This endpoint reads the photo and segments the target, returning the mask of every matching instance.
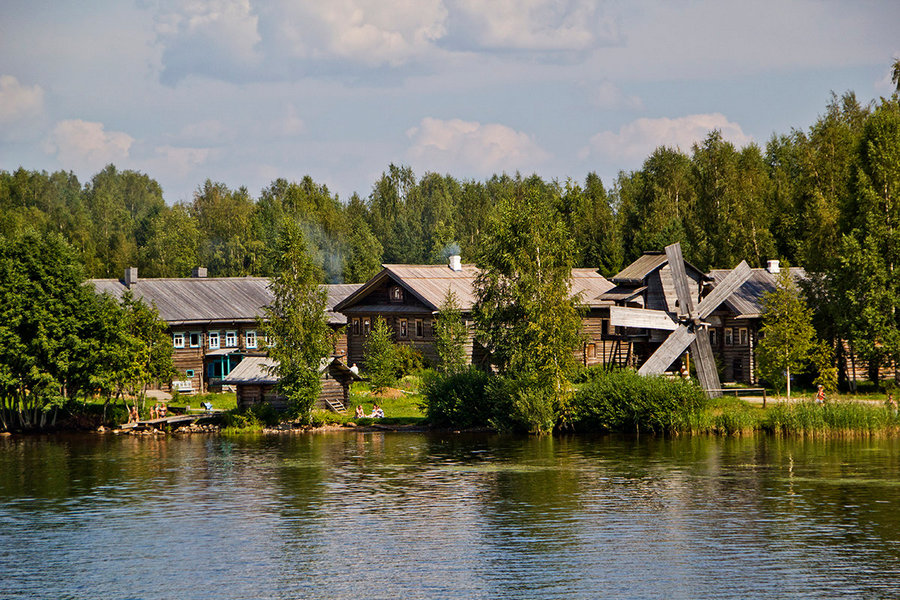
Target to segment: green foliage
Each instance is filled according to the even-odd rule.
[[[783,269],[778,276],[776,290],[763,296],[763,314],[760,340],[757,346],[757,353],[760,371],[765,379],[777,386],[786,385],[788,398],[790,398],[790,375],[806,365],[819,347],[812,323],[812,315],[791,277],[789,269]]]
[[[898,431],[900,427],[900,418],[894,410],[883,406],[859,402],[831,402],[821,405],[810,402],[779,403],[769,410],[763,423],[764,429],[773,433],[820,436],[822,435],[835,436],[864,434],[869,435]]]
[[[396,378],[400,378],[420,372],[426,367],[424,358],[421,352],[409,345],[405,344],[395,345],[395,372]]]
[[[432,371],[427,372],[424,377],[422,387],[423,405],[428,421],[433,425],[440,427],[470,428],[475,427],[487,427],[497,422],[496,405],[487,394],[487,388],[490,378],[488,374],[473,367],[448,373]]]
[[[654,376],[643,377],[632,370],[608,372],[590,382],[575,394],[573,401],[573,424],[578,431],[609,431],[632,432],[673,433],[693,431],[699,414],[705,407],[708,401],[704,392],[693,380],[672,379]]]
[[[304,235],[295,221],[287,220],[283,225],[275,264],[276,270],[271,286],[274,298],[271,306],[265,309],[266,320],[260,323],[261,330],[274,344],[268,347],[269,356],[277,361],[275,373],[279,379],[278,388],[287,400],[291,411],[303,421],[308,421],[313,407],[321,390],[320,370],[322,362],[333,349],[333,336],[325,313],[326,292],[319,284],[319,272],[308,254]]]
[[[477,301],[473,313],[477,338],[489,352],[501,375],[523,381],[527,387],[533,387],[535,394],[527,397],[517,391],[512,395],[533,421],[529,428],[547,433],[556,419],[547,415],[565,404],[567,377],[576,369],[574,350],[580,346],[580,307],[578,299],[571,296],[569,286],[573,257],[573,243],[559,208],[558,189],[533,178],[525,181],[517,180],[516,185],[501,201],[498,215],[484,241],[478,263],[479,271],[474,284]],[[546,402],[546,406],[538,408],[539,402]]]
[[[461,372],[467,365],[465,346],[468,336],[468,329],[459,307],[457,298],[454,292],[449,288],[434,323],[434,344],[439,363],[437,366],[440,371],[447,374]]]
[[[371,381],[374,390],[378,392],[394,385],[397,379],[398,363],[398,349],[393,340],[393,333],[384,319],[379,316],[375,320],[372,328],[364,343],[364,354],[366,358],[365,371]]]

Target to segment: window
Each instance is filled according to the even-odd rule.
[[[390,289],[390,298],[391,302],[397,303],[403,301],[403,292],[402,288],[398,286],[395,286]]]
[[[408,322],[406,319],[402,319],[399,321],[400,337],[403,338],[408,337]]]
[[[744,346],[748,345],[748,328],[739,328],[739,334],[740,346]]]
[[[219,332],[215,331],[216,332],[208,332],[208,349],[218,349],[220,346],[220,339]]]
[[[352,331],[354,335],[359,335],[360,333],[360,319],[356,318],[354,318],[352,322]]]
[[[179,332],[173,334],[173,346],[176,348],[184,348],[185,344],[185,339],[183,333]]]
[[[245,344],[247,349],[253,349],[257,348],[257,335],[255,330],[248,330],[245,334]]]
[[[368,335],[370,331],[370,319],[368,318],[364,318],[363,321],[363,331],[364,335]]]
[[[596,356],[596,346],[594,343],[591,343],[587,344],[586,352],[587,358],[595,358]]]
[[[196,348],[200,347],[201,343],[201,332],[191,332],[189,335],[189,344],[191,348]]]
[[[225,335],[225,347],[230,348],[237,347],[237,331],[227,331]]]
[[[733,346],[733,332],[732,328],[725,328],[724,331],[725,336],[724,337],[724,342],[726,346]]]
[[[709,328],[709,335],[710,345],[714,347],[718,346],[718,337],[716,328]]]
[[[194,375],[194,370],[192,369],[187,369],[185,372],[185,376],[188,378],[192,378]]]
[[[420,337],[420,338],[424,336],[424,324],[422,320],[418,318],[415,322],[416,332],[416,337]]]
[[[267,334],[264,337],[265,345],[268,347],[275,347],[276,343],[275,339],[274,337]]]

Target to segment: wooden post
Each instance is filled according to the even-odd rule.
[[[766,408],[766,404],[767,400],[766,391],[764,387],[763,390],[763,403],[762,405],[764,409]]]

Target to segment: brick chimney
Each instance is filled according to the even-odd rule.
[[[124,282],[126,287],[131,288],[133,284],[138,282],[138,267],[129,267],[125,269],[124,276]]]
[[[207,267],[194,267],[192,271],[192,278],[207,278]]]
[[[450,255],[449,258],[449,268],[454,271],[461,271],[461,255]]]

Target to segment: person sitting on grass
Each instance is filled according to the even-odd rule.
[[[380,418],[384,418],[384,412],[377,404],[373,404],[373,408],[372,413],[368,417],[375,419]]]
[[[356,406],[355,414],[355,418],[361,418],[365,417],[365,413],[363,408],[361,404],[360,404]]]

